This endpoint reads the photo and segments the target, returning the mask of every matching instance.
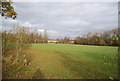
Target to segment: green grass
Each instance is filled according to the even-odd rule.
[[[117,78],[118,76],[118,71],[117,54],[117,47],[103,46],[95,46],[83,45],[65,44],[33,44],[31,48],[28,51],[27,49],[28,54],[32,57],[31,61],[30,70],[31,68],[30,72],[33,77],[34,78],[55,79],[92,79],[106,79],[111,77],[113,78]]]

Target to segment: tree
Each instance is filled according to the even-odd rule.
[[[10,17],[8,18],[16,19],[17,14],[14,10],[14,6],[13,8],[11,0],[7,1],[0,1],[0,5],[2,5],[1,9],[0,10],[1,16],[5,16],[5,18]]]
[[[70,43],[70,38],[69,37],[65,37],[63,40],[63,43],[67,44]]]
[[[75,43],[76,44],[80,44],[81,43],[81,39],[80,36],[78,36],[74,39]]]
[[[43,40],[44,38],[44,43],[47,43],[48,41],[48,31],[46,30],[44,30],[44,35]]]
[[[74,39],[76,45],[77,44],[90,45],[104,45],[115,46],[119,46],[120,44],[119,37],[120,35],[118,33],[118,28],[114,29],[108,31],[100,32],[96,32],[94,33],[90,32],[86,34],[81,37],[79,37],[79,36]]]
[[[99,45],[105,45],[106,43],[102,37],[100,37],[99,41]]]

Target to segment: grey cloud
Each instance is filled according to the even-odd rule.
[[[25,22],[21,24],[26,25],[30,25],[35,28],[40,30],[45,29],[50,30],[48,31],[53,31],[55,32],[50,32],[50,37],[53,38],[63,37],[68,36],[73,38],[79,35],[82,35],[88,32],[103,31],[115,28],[117,28],[118,16],[117,2],[96,2],[97,3],[91,2],[65,2],[61,3],[53,2],[17,2],[13,4],[18,15],[17,21]]]

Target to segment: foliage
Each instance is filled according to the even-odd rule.
[[[90,45],[100,45],[107,46],[105,45],[110,46],[119,46],[120,45],[119,40],[118,33],[118,29],[113,29],[113,30],[101,32],[96,32],[94,33],[90,32],[86,34],[82,37],[78,36],[74,39],[76,45],[77,44]]]
[[[31,75],[29,66],[24,67],[24,64],[20,63],[11,65],[10,63],[5,63],[7,64],[3,63],[2,68],[3,71],[2,76],[3,79],[30,79],[32,76]],[[11,75],[12,75],[12,76],[11,77]]]
[[[12,3],[10,0],[8,1],[0,1],[0,5],[2,5],[1,9],[0,10],[1,16],[5,16],[5,18],[10,17],[8,18],[16,19],[17,14],[14,10],[14,6],[13,8]]]
[[[16,25],[16,26],[9,30],[5,31],[1,33],[2,35],[2,48],[3,46],[2,52],[3,56],[15,57],[14,62],[22,61],[19,59],[24,58],[25,61],[27,57],[24,52],[24,51],[30,47],[31,45],[31,43],[47,43],[48,38],[47,31],[45,31],[43,37],[40,33],[39,35],[38,32],[33,30],[28,27],[24,27]]]
[[[70,42],[70,38],[68,37],[64,37],[64,39],[57,39],[58,43],[67,44],[71,43]]]

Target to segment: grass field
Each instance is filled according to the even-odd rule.
[[[32,44],[32,47],[28,50],[27,51],[28,53],[31,57],[30,74],[31,72],[32,78],[42,79],[40,78],[49,79],[98,79],[117,78],[118,72],[117,55],[117,47],[103,46],[93,46],[83,45],[65,44]]]

